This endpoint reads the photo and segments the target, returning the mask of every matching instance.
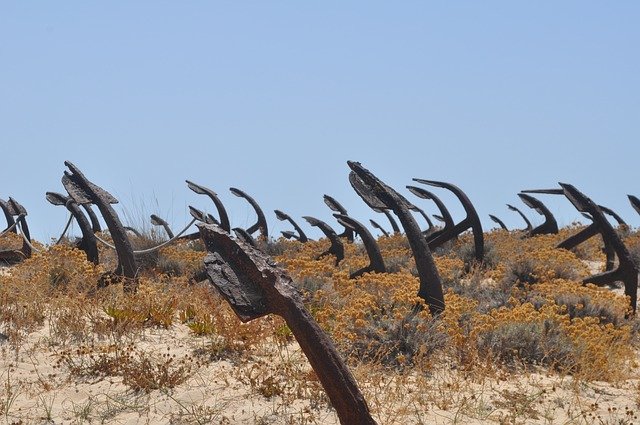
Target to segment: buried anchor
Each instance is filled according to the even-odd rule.
[[[208,278],[231,306],[241,321],[246,322],[268,314],[275,314],[284,318],[325,390],[343,425],[362,424],[375,424],[364,398],[359,389],[355,380],[332,342],[305,308],[299,293],[293,286],[291,278],[268,257],[244,243],[232,239],[229,234],[216,226],[199,223],[199,228],[208,253],[204,261]]]

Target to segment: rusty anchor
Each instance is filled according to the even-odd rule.
[[[369,272],[382,273],[386,272],[386,269],[382,255],[375,239],[364,225],[351,217],[347,215],[339,214],[334,214],[334,216],[340,224],[350,229],[354,232],[361,238],[370,261],[368,265],[350,274],[350,278],[355,278]]]
[[[624,219],[613,210],[610,208],[600,205],[598,205],[602,212],[610,216],[616,221],[618,225],[624,226],[628,225],[627,224]]]
[[[365,400],[360,391],[355,380],[332,342],[305,308],[299,293],[293,286],[291,278],[268,257],[243,242],[234,240],[223,230],[212,225],[198,224],[199,228],[208,253],[204,261],[208,278],[231,306],[241,321],[246,322],[268,314],[276,314],[283,318],[292,332],[325,390],[330,401],[337,413],[341,424],[345,425],[360,424],[375,424]]]
[[[370,222],[372,226],[382,232],[384,236],[388,237],[389,235],[389,233],[379,224],[375,221],[371,219],[370,218]]]
[[[23,239],[23,243],[20,250],[14,250],[12,249],[0,251],[0,262],[7,264],[15,264],[20,262],[31,255],[32,251],[30,242],[30,238],[28,226],[25,218],[27,214],[26,210],[18,203],[14,199],[10,198],[7,202],[0,200],[1,205],[7,219],[8,227],[1,232],[0,237],[11,232],[17,233],[18,226],[21,228],[21,235]]]
[[[336,267],[344,258],[344,246],[339,237],[330,225],[323,221],[310,216],[305,216],[303,217],[311,226],[318,227],[331,243],[329,248],[316,258],[320,258],[326,255],[330,254],[334,255],[336,259],[335,263]]]
[[[128,291],[135,291],[137,287],[137,266],[131,243],[127,236],[126,231],[117,214],[111,205],[118,202],[113,196],[87,179],[77,166],[69,161],[64,161],[65,166],[70,170],[64,172],[62,183],[69,196],[78,204],[94,204],[99,210],[106,224],[114,243],[118,262],[116,269],[112,273],[115,277],[124,279],[123,288]]]
[[[442,285],[438,271],[426,241],[415,219],[409,209],[412,204],[396,191],[384,183],[358,162],[348,161],[348,165],[352,170],[349,175],[349,181],[356,192],[371,209],[378,210],[384,210],[391,209],[401,222],[413,253],[420,282],[418,296],[424,300],[429,307],[431,314],[436,315],[443,311],[445,307]]]
[[[373,209],[374,211],[383,213],[387,218],[392,228],[393,232],[397,234],[400,233],[400,229],[397,223],[390,212],[387,210],[381,210],[374,208]]]
[[[330,209],[336,213],[343,215],[348,215],[347,210],[336,200],[332,197],[325,194],[323,197],[324,202]],[[345,237],[350,242],[354,242],[354,231],[350,227],[344,226],[344,231],[337,236],[341,237]]]
[[[29,228],[26,220],[27,212],[25,208],[13,198],[9,197],[7,204],[9,206],[9,210],[12,215],[17,217],[15,221],[22,234],[23,242],[22,246],[21,251],[25,258],[31,257],[33,249],[31,243],[31,238]]]
[[[288,239],[293,238],[305,244],[309,239],[297,223],[287,214],[279,210],[274,210],[276,217],[281,221],[287,221],[293,226],[297,233],[289,232],[280,232]]]
[[[168,223],[163,219],[155,214],[151,214],[150,218],[151,220],[151,224],[155,226],[162,226],[165,231],[166,232],[169,239],[173,239],[174,235]]]
[[[82,234],[82,238],[75,246],[85,252],[88,261],[96,265],[99,264],[99,255],[97,245],[97,240],[93,231],[93,229],[89,221],[84,214],[77,203],[70,197],[54,192],[46,192],[46,197],[47,201],[54,205],[63,206],[69,211],[78,224]]]
[[[489,215],[490,219],[499,225],[502,230],[504,230],[508,231],[508,229],[504,222],[494,215],[490,214]]]
[[[243,191],[239,189],[231,187],[230,190],[234,195],[243,198],[248,201],[253,208],[257,216],[257,222],[253,225],[246,229],[246,232],[251,235],[257,231],[260,230],[261,233],[259,237],[265,240],[268,240],[268,229],[266,219],[264,214],[262,210],[258,204],[253,198]]]
[[[208,188],[197,184],[190,181],[186,180],[188,186],[194,193],[205,195],[209,197],[213,202],[215,206],[218,213],[220,225],[225,231],[230,232],[231,230],[230,222],[225,208],[223,204],[215,192]]]
[[[420,187],[412,186],[405,186],[409,191],[416,196],[423,199],[432,200],[436,205],[441,214],[442,215],[433,215],[436,219],[444,224],[444,228],[437,228],[431,225],[430,230],[422,233],[428,237],[435,237],[440,234],[453,228],[455,224],[450,213],[441,199],[432,192]]]
[[[640,214],[640,199],[633,195],[627,195],[630,202],[635,211],[639,214]]]
[[[0,207],[3,211],[7,224],[7,229],[12,229],[8,231],[10,231],[17,234],[17,230],[14,219],[9,206],[7,202],[1,199],[0,200]]]
[[[234,228],[231,230],[233,230],[237,237],[245,242],[255,249],[258,249],[258,245],[256,241],[252,236],[252,235],[245,230],[246,229],[238,228]]]
[[[601,233],[603,237],[612,247],[618,258],[618,268],[591,276],[584,279],[583,283],[590,283],[601,286],[604,285],[609,285],[617,281],[623,282],[625,289],[625,295],[630,297],[632,311],[635,313],[637,305],[638,277],[638,267],[634,262],[628,250],[613,227],[605,217],[604,214],[597,204],[570,184],[560,183],[566,197],[568,198],[578,211],[590,214],[594,221],[592,226],[596,227]]]
[[[545,234],[558,234],[558,227],[556,219],[548,208],[538,199],[528,194],[529,193],[549,193],[547,192],[542,192],[526,190],[518,194],[523,203],[537,212],[546,219],[543,223],[527,232],[526,236],[530,237]]]
[[[477,213],[472,203],[465,193],[460,188],[450,183],[423,179],[413,178],[416,182],[446,189],[452,192],[462,204],[466,214],[466,217],[449,229],[444,228],[442,232],[435,235],[430,235],[427,240],[430,249],[434,249],[457,236],[470,228],[473,234],[475,251],[475,257],[478,262],[482,262],[484,255],[484,237],[481,223]]]
[[[528,218],[524,214],[521,210],[510,204],[506,204],[509,210],[516,212],[520,215],[525,222],[526,223],[526,227],[523,231],[529,232],[533,229],[532,225]]]
[[[605,270],[609,271],[613,269],[615,260],[615,251],[604,234],[600,229],[598,222],[595,221],[593,216],[584,211],[581,211],[586,218],[593,221],[592,225],[588,226],[574,235],[571,236],[557,245],[557,248],[560,248],[570,250],[601,232],[604,245],[603,250],[606,256],[606,263]],[[538,189],[536,190],[525,191],[531,193],[536,193],[560,195],[567,195],[563,189]],[[598,206],[601,212],[608,211],[608,214],[615,218],[616,214],[609,208]]]

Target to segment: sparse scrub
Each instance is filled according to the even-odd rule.
[[[431,317],[416,294],[420,282],[412,271],[415,267],[405,236],[396,234],[379,238],[379,245],[390,272],[349,279],[350,272],[369,263],[360,243],[345,243],[345,259],[336,268],[333,256],[317,257],[329,246],[326,240],[304,243],[281,239],[264,245],[293,278],[307,308],[332,338],[351,366],[379,424],[429,423],[436,411],[446,424],[471,420],[509,422],[543,421],[560,412],[570,421],[587,414],[620,422],[628,417],[622,405],[615,411],[582,403],[590,396],[580,390],[603,380],[630,390],[637,400],[637,367],[639,320],[629,315],[627,298],[609,290],[581,284],[581,279],[589,273],[584,263],[604,260],[597,244],[574,253],[553,248],[563,236],[553,235],[524,239],[511,232],[490,232],[485,235],[489,249],[484,264],[475,264],[470,235],[465,234],[433,256],[446,292],[446,309],[439,317]],[[14,377],[17,368],[6,366],[0,408],[8,421],[29,423],[45,417],[60,423],[59,403],[71,406],[67,420],[86,423],[114,420],[132,412],[162,421],[235,423],[232,415],[266,423],[337,423],[323,390],[282,319],[269,316],[241,324],[229,306],[208,282],[194,283],[189,280],[201,269],[205,252],[199,240],[165,246],[141,274],[138,292],[127,294],[119,283],[97,290],[100,275],[114,266],[113,252],[100,248],[107,264],[97,267],[87,262],[83,253],[69,246],[56,246],[9,269],[9,274],[0,275],[0,330],[9,340],[0,346],[5,365],[41,350],[58,365],[31,384]],[[109,396],[95,395],[70,403],[56,392],[58,387],[90,387],[102,384]],[[538,372],[553,380],[558,391],[569,380],[560,397],[548,386],[517,387]],[[45,389],[30,416],[14,407],[36,389]],[[179,397],[195,388],[204,394],[216,393],[220,398],[212,401],[202,397],[188,402]],[[491,387],[488,382],[516,381],[515,388]],[[630,230],[625,239],[633,251],[638,233]],[[256,411],[242,413],[244,400],[251,399]],[[225,397],[232,389],[246,391],[234,399]],[[164,402],[172,406],[162,413],[151,413]]]

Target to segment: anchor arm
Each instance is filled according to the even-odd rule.
[[[208,188],[197,184],[190,181],[186,180],[188,187],[193,191],[198,194],[202,194],[208,196],[213,202],[218,212],[219,219],[220,225],[225,231],[230,232],[231,230],[230,222],[224,205],[215,192]]]
[[[268,238],[268,229],[266,219],[264,214],[262,210],[258,204],[253,198],[243,191],[239,189],[231,187],[230,190],[235,196],[241,197],[248,201],[253,208],[256,213],[257,217],[257,222],[245,230],[250,234],[254,234],[258,229],[261,231],[261,235],[266,241]]]
[[[366,251],[370,261],[369,265],[351,274],[349,278],[354,278],[360,276],[366,272],[373,272],[382,273],[386,272],[386,269],[382,255],[375,239],[364,225],[351,217],[343,214],[334,214],[334,215],[340,224],[351,229],[359,235],[363,242]]]

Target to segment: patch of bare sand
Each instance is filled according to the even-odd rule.
[[[206,359],[198,361],[187,380],[174,388],[136,392],[123,383],[122,376],[71,376],[67,366],[57,364],[65,348],[52,344],[50,328],[46,326],[28,336],[17,353],[8,342],[1,345],[0,372],[0,412],[5,423],[47,423],[66,424],[95,423],[124,424],[180,424],[203,423],[228,424],[337,424],[338,420],[316,382],[297,344],[293,342],[284,346],[271,343],[252,349],[240,358]],[[443,424],[524,423],[538,424],[635,423],[640,401],[640,381],[637,374],[618,384],[576,382],[572,378],[543,373],[499,374],[491,378],[473,378],[444,364],[435,368],[429,375],[409,374],[399,375],[394,372],[362,364],[352,368],[361,386],[376,420],[381,424]],[[169,329],[147,329],[130,340],[138,351],[161,358],[168,353],[176,359],[196,359],[200,353],[206,352],[209,339],[195,336],[183,324],[175,324]]]

